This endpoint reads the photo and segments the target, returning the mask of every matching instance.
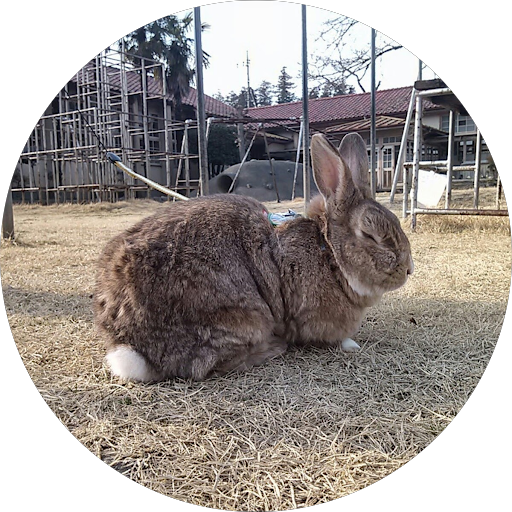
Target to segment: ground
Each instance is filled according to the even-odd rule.
[[[452,420],[470,396],[485,369],[498,338],[505,312],[510,285],[511,251],[508,218],[419,217],[416,233],[403,222],[413,249],[415,272],[405,287],[384,297],[379,305],[371,309],[356,339],[363,349],[355,355],[336,350],[292,350],[265,365],[244,374],[232,375],[201,383],[174,381],[154,385],[122,384],[111,377],[103,363],[104,349],[94,330],[91,305],[96,260],[107,239],[160,207],[156,202],[141,201],[115,204],[40,206],[15,206],[16,241],[1,243],[0,259],[4,297],[13,337],[26,368],[46,403],[76,438],[105,463],[144,486],[177,499],[202,506],[232,510],[279,510],[308,506],[338,498],[367,486],[402,466],[432,442]],[[268,205],[273,211],[301,210],[301,203]],[[459,190],[456,195],[462,206],[472,198]],[[483,201],[493,198],[493,189],[482,190]],[[401,204],[398,196],[395,209],[400,212]],[[388,196],[378,198],[386,204]]]

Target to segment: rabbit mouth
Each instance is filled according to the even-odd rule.
[[[410,274],[412,274],[412,269],[408,268],[404,271],[399,271],[401,272],[396,271],[390,275],[391,281],[387,291],[393,291],[403,286],[407,283]]]
[[[353,291],[353,292],[362,297],[380,297],[385,293],[396,290],[404,285],[408,279],[408,272],[400,272],[397,270],[387,273],[387,278],[379,283],[366,283],[352,275],[346,275],[347,282],[349,286]]]

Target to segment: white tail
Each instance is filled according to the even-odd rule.
[[[111,371],[115,375],[126,381],[132,381],[149,382],[154,380],[154,375],[143,356],[130,347],[125,345],[121,345],[108,352],[106,356],[106,360]]]

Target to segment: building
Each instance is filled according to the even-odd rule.
[[[129,63],[121,51],[106,50],[77,72],[51,102],[32,132],[22,153],[13,177],[12,188],[14,200],[44,202],[114,200],[133,197],[160,196],[138,180],[131,178],[113,166],[106,158],[106,150],[115,152],[125,164],[139,174],[188,195],[198,188],[198,157],[191,149],[190,139],[196,137],[197,91],[191,87],[178,109],[158,76],[163,76],[162,63],[143,58],[138,68]],[[296,160],[301,157],[298,147],[303,103],[298,102],[247,109],[242,113],[220,101],[206,95],[204,104],[207,118],[236,126],[240,135],[244,126],[244,137],[239,135],[241,159],[250,142],[249,158],[256,159]],[[376,136],[377,188],[384,191],[391,188],[412,91],[411,86],[376,92]],[[348,132],[357,132],[370,144],[370,93],[361,93],[309,100],[310,133],[322,132],[336,144]],[[423,127],[423,160],[445,159],[447,154],[449,107],[426,100],[424,104]],[[465,111],[456,118],[454,165],[474,164],[477,127]],[[482,177],[490,174],[489,153],[484,142],[482,154]],[[412,128],[407,141],[407,161],[412,157]],[[471,171],[462,171],[454,175],[455,179],[470,178]]]
[[[392,184],[413,86],[376,91],[376,137],[377,187],[381,190],[389,190]],[[366,141],[370,155],[371,101],[370,92],[309,100],[310,133],[323,132],[334,144],[339,144],[344,135],[350,132],[358,132]],[[247,116],[256,120],[269,120],[264,126],[264,130],[276,136],[269,145],[270,153],[277,159],[293,159],[297,150],[302,112],[302,101],[284,104],[252,108],[245,111]],[[423,141],[422,160],[444,160],[447,156],[449,109],[445,106],[426,100],[423,104]],[[456,116],[455,129],[454,165],[468,165],[475,163],[475,145],[477,128],[468,113],[464,111]],[[489,176],[489,153],[484,141],[482,155],[482,176]],[[410,127],[407,142],[406,161],[411,161],[413,145],[412,127]],[[251,156],[258,158],[265,158],[263,144],[256,144]],[[455,179],[470,178],[471,171],[462,171],[454,175]]]
[[[163,64],[143,58],[138,68],[130,64],[121,52],[107,49],[77,72],[51,102],[32,132],[20,157],[12,182],[13,200],[45,202],[115,200],[122,198],[148,196],[152,193],[146,185],[128,176],[113,166],[106,158],[106,150],[115,152],[125,164],[139,174],[170,188],[178,188],[187,194],[198,187],[198,155],[188,154],[188,136],[197,126],[196,116],[197,92],[191,87],[177,109],[172,96],[166,93],[164,81],[155,78],[164,74]],[[206,116],[224,119],[238,115],[235,109],[213,98],[205,96]]]

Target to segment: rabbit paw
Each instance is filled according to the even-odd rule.
[[[349,338],[347,338],[342,341],[341,347],[343,351],[348,352],[357,352],[360,350],[360,346],[353,340]]]

